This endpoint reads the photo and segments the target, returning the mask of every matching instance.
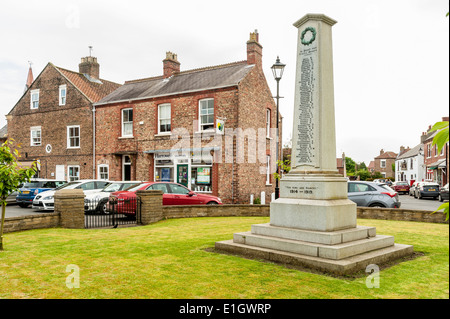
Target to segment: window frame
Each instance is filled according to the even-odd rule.
[[[30,109],[38,109],[39,107],[40,91],[39,89],[35,89],[30,91]],[[37,100],[35,101],[33,101],[33,95],[37,94]],[[38,102],[37,103],[36,107],[34,107],[34,102]]]
[[[80,180],[80,165],[68,165],[67,168],[67,177],[69,182],[74,181]],[[77,170],[78,175],[70,175],[70,168],[76,168]],[[72,179],[72,177],[74,177],[77,179]]]
[[[199,131],[202,132],[214,131],[215,127],[214,118],[215,120],[215,103],[214,98],[203,98],[205,99],[200,99],[198,105],[198,115],[199,127]],[[202,103],[207,103],[207,107],[209,103],[209,101],[212,101],[212,113],[213,119],[212,123],[202,123],[202,116],[205,116],[211,115],[211,113],[204,114],[202,115],[201,113],[202,107]],[[204,126],[211,126],[212,124],[211,128],[204,129]]]
[[[380,162],[380,168],[386,168],[386,165],[387,163],[385,159],[381,159]]]
[[[271,119],[271,109],[267,108],[266,111],[266,137],[269,138],[270,138]]]
[[[59,86],[59,106],[63,106],[66,105],[67,97],[67,85],[65,84]],[[62,91],[64,91],[64,96],[61,95]],[[64,100],[61,99],[65,98],[64,99]]]
[[[270,155],[266,155],[266,185],[271,185],[271,175],[270,171],[271,157]]]
[[[109,180],[109,165],[107,164],[99,164],[97,168],[98,175],[98,179],[103,180]],[[102,178],[102,174],[104,174],[105,174],[104,172],[102,173],[101,170],[102,168],[106,168],[106,174],[106,178]]]
[[[35,127],[30,127],[30,146],[41,146],[42,144],[42,130],[41,126],[33,126]],[[34,143],[33,138],[34,140],[33,133],[34,132],[39,132],[39,143]]]
[[[67,149],[77,149],[81,148],[81,130],[80,125],[69,125],[71,126],[67,126]],[[78,128],[78,136],[71,136],[70,134],[70,130],[73,128]],[[78,146],[71,146],[71,139],[75,139],[73,138],[78,138]]]
[[[134,129],[134,113],[133,108],[124,108],[122,109],[121,110],[121,137],[124,138],[131,138],[133,137]],[[132,118],[131,121],[124,122],[124,115],[126,111],[131,111]],[[131,134],[127,135],[125,133],[125,124],[131,124]]]
[[[169,103],[158,104],[158,120],[157,118],[158,124],[157,122],[158,131],[157,129],[158,134],[164,135],[165,134],[171,134],[172,129],[171,120],[172,115],[171,112],[172,111],[171,104]],[[161,118],[161,107],[168,107],[169,109],[169,117],[167,118]],[[169,122],[169,124],[163,124],[165,125],[169,125],[169,130],[167,131],[161,131],[161,120],[168,120]]]

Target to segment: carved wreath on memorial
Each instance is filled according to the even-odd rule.
[[[304,45],[309,45],[315,40],[316,36],[316,32],[315,28],[311,27],[308,27],[302,32],[301,37],[301,43]],[[312,34],[312,37],[307,41],[304,39],[305,35],[309,30]]]

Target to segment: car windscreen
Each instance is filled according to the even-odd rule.
[[[138,190],[143,184],[138,184],[134,185],[123,190],[125,191],[129,191],[134,192]]]
[[[65,188],[67,188],[71,189],[75,187],[81,183],[82,182],[78,182],[76,181],[74,182],[70,182],[66,184],[60,186],[55,189],[55,191],[58,190]]]
[[[137,186],[141,184],[131,183],[112,183],[108,185],[101,191],[106,192],[112,192],[124,190],[128,190],[128,188],[136,187]]]
[[[23,188],[36,188],[40,187],[42,183],[38,182],[26,182],[28,183],[24,183]]]
[[[405,182],[397,182],[396,185],[408,186],[407,185],[409,184]]]

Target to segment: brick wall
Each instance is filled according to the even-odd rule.
[[[93,131],[91,106],[89,100],[82,94],[53,67],[49,63],[27,92],[20,100],[7,117],[9,137],[14,139],[17,144],[21,144],[20,152],[22,156],[19,160],[40,160],[40,178],[56,178],[56,165],[65,165],[65,174],[67,179],[67,165],[80,165],[80,178],[92,178],[92,135]],[[67,129],[68,125],[80,125],[80,149],[67,149]],[[30,146],[30,127],[41,126],[41,146]],[[39,109],[30,109],[30,90],[39,89]],[[67,100],[64,106],[59,106],[59,86],[63,84],[67,85]],[[49,154],[45,149],[48,143],[53,147]]]

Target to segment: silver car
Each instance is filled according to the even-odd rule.
[[[357,206],[370,207],[398,208],[401,206],[397,192],[396,192],[386,184],[379,184],[374,182],[356,181],[348,181],[348,198],[357,204]]]

